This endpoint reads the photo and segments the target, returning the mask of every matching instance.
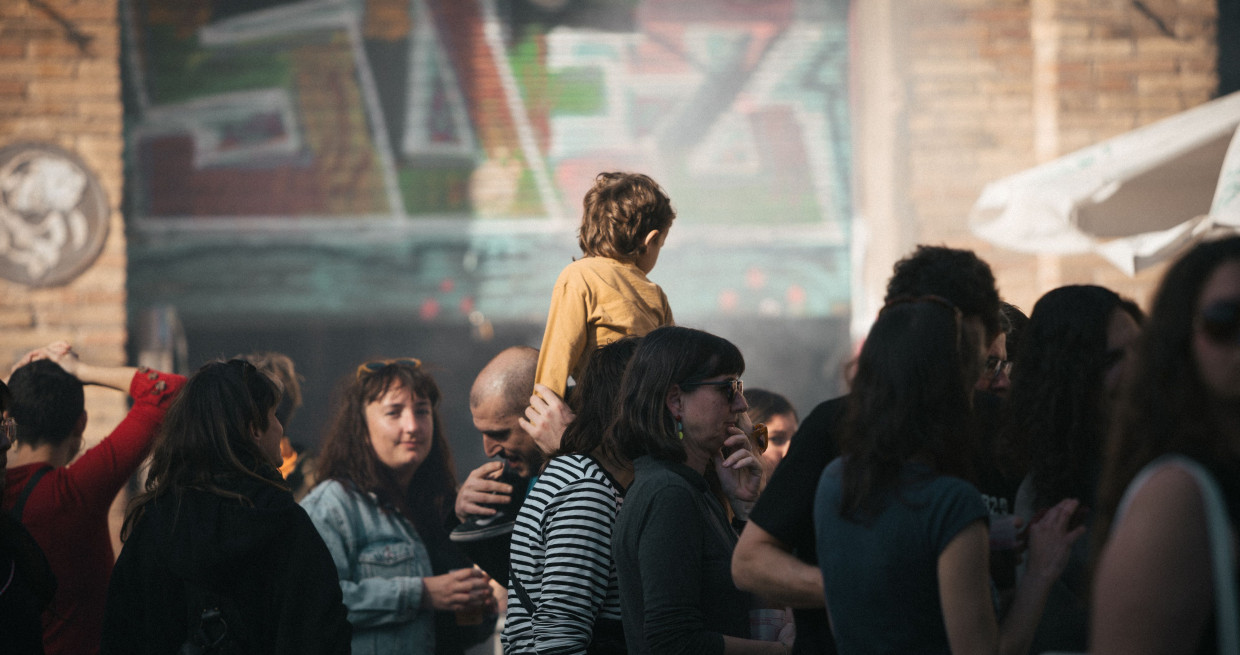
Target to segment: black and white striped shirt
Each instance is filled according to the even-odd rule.
[[[620,488],[593,458],[582,454],[554,457],[540,476],[522,506],[510,541],[511,578],[518,579],[536,608],[532,617],[510,580],[506,621],[501,638],[505,655],[533,653],[584,653],[591,639],[595,618],[620,620],[619,590],[610,545],[612,529],[622,500]]]

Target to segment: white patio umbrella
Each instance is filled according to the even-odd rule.
[[[1020,252],[1058,254],[1098,253],[1129,274],[1172,256],[1193,243],[1219,230],[1240,230],[1240,139],[1236,138],[1240,120],[1240,93],[1235,93],[987,185],[968,217],[972,232],[994,244]]]

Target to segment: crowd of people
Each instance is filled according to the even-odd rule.
[[[1235,532],[1240,513],[1240,236],[1201,243],[1169,268],[1146,315],[1134,302],[1100,286],[1074,285],[1048,291],[1026,315],[1001,299],[990,267],[969,250],[923,245],[895,264],[883,306],[850,369],[848,393],[821,403],[803,418],[779,392],[744,388],[745,356],[718,335],[674,324],[666,295],[648,278],[676,217],[666,193],[646,175],[607,172],[587,194],[580,238],[583,254],[557,280],[541,349],[515,345],[498,353],[475,378],[467,403],[489,461],[459,480],[440,414],[441,390],[416,357],[370,359],[346,375],[317,454],[283,432],[301,400],[298,377],[288,357],[262,352],[206,364],[191,376],[81,362],[69,343],[57,342],[26,354],[1,389],[0,643],[5,653],[367,653],[459,654],[497,633],[505,654],[818,653],[1236,653]],[[112,434],[82,454],[85,383],[128,391],[134,406]],[[108,535],[108,506],[146,459],[144,483],[128,505],[118,555]]]

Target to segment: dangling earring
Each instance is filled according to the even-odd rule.
[[[677,436],[678,440],[684,440],[683,425],[681,421],[680,418],[676,418],[676,424]]]

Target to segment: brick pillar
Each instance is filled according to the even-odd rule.
[[[859,212],[869,231],[865,249],[872,260],[866,274],[866,297],[881,295],[879,270],[890,271],[892,252],[906,250],[911,241],[973,248],[994,267],[1002,295],[1028,311],[1041,293],[1070,282],[1102,284],[1145,303],[1164,269],[1158,266],[1131,279],[1098,256],[1040,257],[997,248],[971,235],[966,216],[985,184],[1208,101],[1217,87],[1217,0],[1146,0],[1138,4],[1108,0],[925,0],[914,2],[882,1],[854,9],[854,47],[859,61],[892,62],[861,71],[868,78],[857,85]],[[887,59],[865,50],[886,47],[895,54]],[[886,14],[868,6],[872,4],[890,9]]]
[[[116,0],[46,0],[42,2],[54,16],[25,0],[0,0],[0,148],[20,142],[46,142],[75,154],[98,181],[108,199],[109,231],[101,253],[86,271],[63,285],[34,288],[0,277],[0,375],[7,379],[10,363],[28,350],[58,339],[69,340],[85,361],[103,364],[125,363],[126,323],[126,249],[120,203],[122,191],[122,106],[120,97],[119,36]],[[128,407],[123,393],[88,387],[86,399],[90,419],[86,436],[88,446],[96,442],[116,425]]]

